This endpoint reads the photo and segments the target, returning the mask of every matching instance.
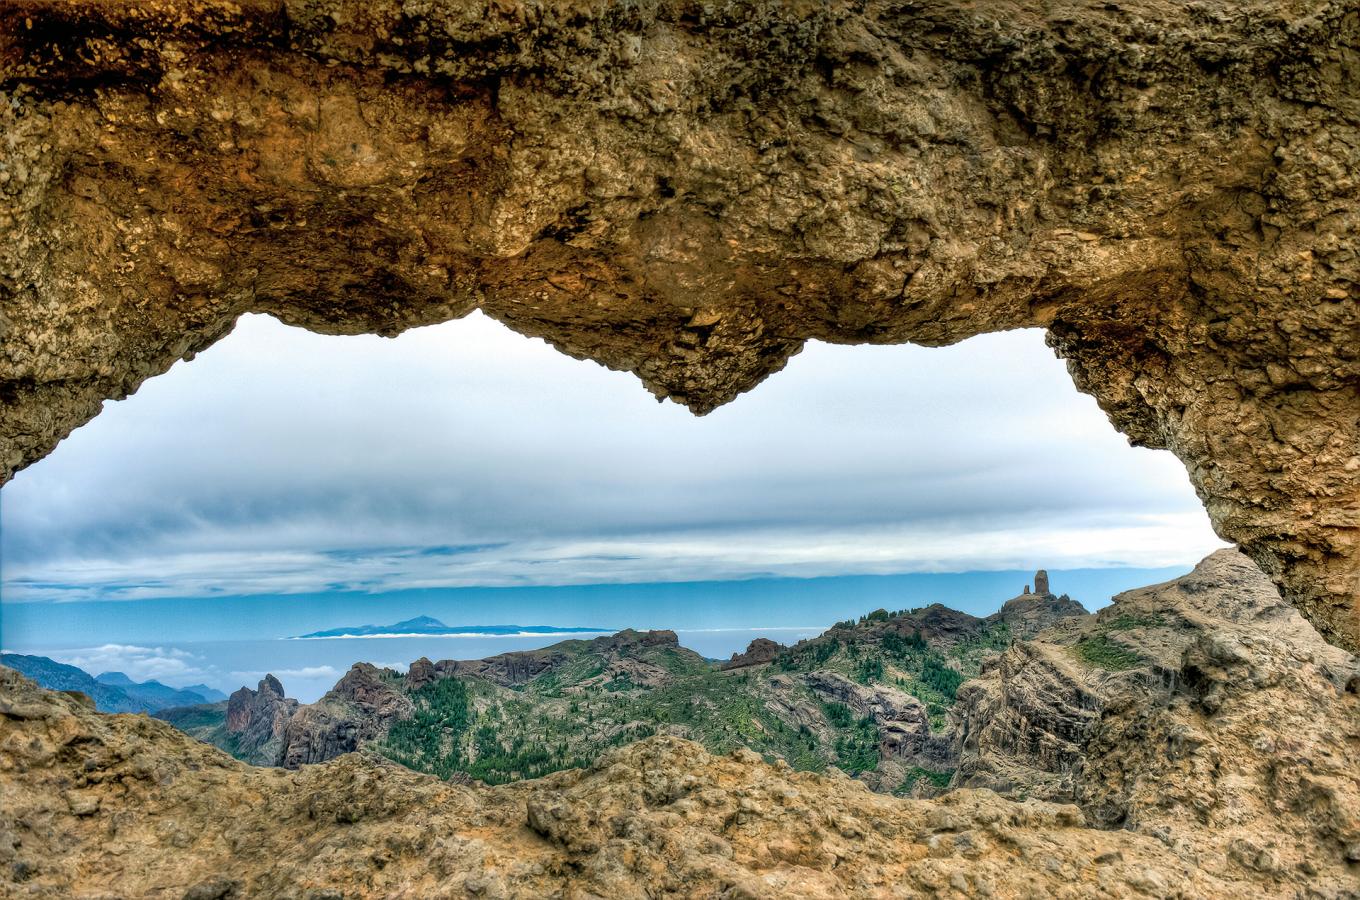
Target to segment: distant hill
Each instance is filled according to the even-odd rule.
[[[189,685],[181,689],[181,690],[198,694],[210,703],[214,703],[227,700],[227,694],[219,690],[200,683],[199,684]]]
[[[196,705],[208,702],[212,699],[226,699],[219,690],[211,692],[218,696],[211,698],[200,692],[189,689],[178,689],[170,687],[154,680],[140,683],[134,681],[123,672],[106,672],[96,676],[95,680],[102,684],[120,688],[128,695],[147,704],[149,711],[180,706]]]
[[[225,698],[220,692],[207,689],[217,696],[211,698],[200,692],[172,688],[155,681],[139,683],[120,672],[103,673],[96,678],[77,667],[59,663],[47,657],[8,653],[0,655],[0,663],[25,675],[43,687],[54,690],[78,691],[90,697],[99,711],[112,713],[127,712],[152,713],[166,708],[208,703],[210,699]]]
[[[454,635],[542,635],[587,633],[594,634],[608,633],[611,629],[587,627],[564,627],[540,625],[470,625],[448,626],[437,619],[427,616],[418,616],[414,618],[388,625],[370,625],[350,626],[324,630],[298,636],[292,639],[308,639],[420,635],[425,636]]]

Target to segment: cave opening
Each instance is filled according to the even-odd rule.
[[[875,608],[924,606],[937,600],[977,615],[991,614],[1042,566],[1092,609],[1120,590],[1180,575],[1220,544],[1178,462],[1170,454],[1129,447],[1090,398],[1077,392],[1037,329],[981,336],[949,348],[835,346],[812,341],[780,374],[704,418],[650,397],[627,375],[567,357],[480,314],[390,338],[320,336],[259,315],[245,316],[231,336],[115,403],[4,489],[3,522],[5,647],[91,668],[231,691],[273,670],[302,701],[317,700],[354,661],[405,670],[413,659],[543,646],[550,634],[451,646],[446,642],[321,646],[274,639],[363,622],[397,622],[424,615],[483,626],[531,620],[560,627],[674,629],[703,656],[725,658],[758,637],[791,643]]]

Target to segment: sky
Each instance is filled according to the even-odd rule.
[[[950,348],[834,346],[812,342],[784,371],[705,418],[651,397],[632,376],[567,357],[477,313],[466,319],[411,331],[397,338],[318,336],[262,316],[245,316],[231,336],[115,403],[0,491],[0,597],[4,604],[397,592],[468,586],[509,587],[971,571],[1191,565],[1219,545],[1178,461],[1167,452],[1130,448],[1089,397],[1079,394],[1037,330],[984,335]]]

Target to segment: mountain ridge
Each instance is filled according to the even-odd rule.
[[[405,673],[358,663],[318,702],[305,705],[285,696],[277,680],[237,691],[225,705],[162,712],[157,715],[247,761],[292,768],[367,747],[415,769],[449,776],[460,774],[497,783],[587,764],[604,750],[658,732],[693,738],[717,753],[745,747],[818,771],[834,765],[884,792],[941,788],[952,775],[944,729],[959,684],[980,672],[982,659],[1045,623],[1086,612],[1066,596],[1028,592],[1028,588],[988,617],[973,616],[939,604],[895,612],[879,609],[788,648],[762,637],[728,662],[711,661],[680,645],[674,630],[625,631],[473,660],[415,660]],[[781,673],[771,680],[752,679],[751,668],[770,667]]]
[[[79,695],[48,692],[0,668],[0,694],[11,764],[0,768],[0,886],[32,897],[117,896],[251,897],[486,896],[996,897],[1351,898],[1360,886],[1360,660],[1322,640],[1244,555],[1222,550],[1179,579],[1122,594],[1098,614],[1061,616],[1033,638],[994,640],[926,748],[909,744],[922,701],[884,681],[856,681],[869,647],[903,641],[916,659],[916,623],[950,624],[938,609],[868,614],[831,640],[802,647],[820,668],[784,670],[783,655],[730,672],[668,673],[678,691],[716,682],[741,701],[759,680],[762,703],[791,699],[794,682],[826,692],[821,712],[879,732],[878,747],[846,744],[847,754],[943,751],[959,763],[945,790],[917,771],[907,799],[872,793],[834,766],[822,774],[795,770],[798,761],[738,743],[724,756],[668,732],[602,750],[591,762],[542,777],[486,788],[455,766],[443,780],[397,765],[383,740],[297,770],[248,766],[152,718],[97,713]],[[444,760],[487,759],[453,752],[481,749],[476,722],[457,717],[532,691],[539,705],[578,702],[581,721],[609,690],[542,682],[545,677],[615,678],[592,667],[609,653],[622,666],[675,662],[668,635],[635,633],[547,653],[548,669],[495,668],[513,688],[416,665],[406,675],[358,663],[328,696],[329,714],[357,704],[379,714],[395,701],[414,757],[424,745]],[[268,676],[257,693],[279,710],[283,685]],[[765,707],[749,703],[725,724],[742,727]],[[977,649],[977,638],[957,635],[957,648]],[[652,711],[679,711],[658,701],[652,688]],[[697,691],[689,699],[708,704],[716,695]]]
[[[200,692],[173,688],[154,680],[138,683],[122,672],[107,672],[94,676],[77,667],[61,663],[44,656],[6,653],[0,655],[0,663],[26,675],[42,686],[55,690],[78,691],[89,697],[100,712],[137,712],[152,713],[169,708],[210,702],[210,697]]]

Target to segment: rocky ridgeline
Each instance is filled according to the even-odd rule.
[[[790,648],[763,638],[719,666],[680,646],[674,631],[625,631],[588,640],[568,640],[538,650],[509,652],[478,660],[416,660],[406,674],[358,663],[317,703],[299,707],[271,676],[253,690],[242,688],[224,706],[169,711],[161,717],[248,762],[294,768],[369,746],[419,770],[446,775],[462,772],[495,781],[530,777],[589,762],[606,749],[657,732],[698,740],[715,753],[743,746],[815,771],[832,764],[885,792],[905,790],[925,772],[937,788],[948,781],[954,765],[944,719],[958,683],[979,671],[979,661],[1042,624],[1085,612],[1079,603],[1027,589],[985,620],[939,605],[895,613],[879,610]],[[460,688],[431,694],[434,686],[453,679]],[[551,749],[551,756],[520,751],[525,746]]]
[[[410,696],[425,686],[446,678],[469,679],[508,689],[519,688],[541,676],[553,674],[585,657],[599,660],[598,671],[572,681],[575,688],[584,689],[623,678],[640,687],[664,685],[675,678],[672,670],[640,655],[653,648],[684,657],[694,666],[706,666],[702,657],[680,647],[675,632],[666,630],[642,632],[629,630],[591,640],[569,640],[538,650],[506,653],[480,660],[416,660],[406,675],[357,662],[321,700],[307,706],[285,697],[282,684],[270,674],[254,690],[242,687],[225,703],[209,707],[225,720],[204,716],[204,708],[165,711],[161,717],[253,764],[292,768],[335,758],[381,738],[396,722],[410,719],[415,708]]]

